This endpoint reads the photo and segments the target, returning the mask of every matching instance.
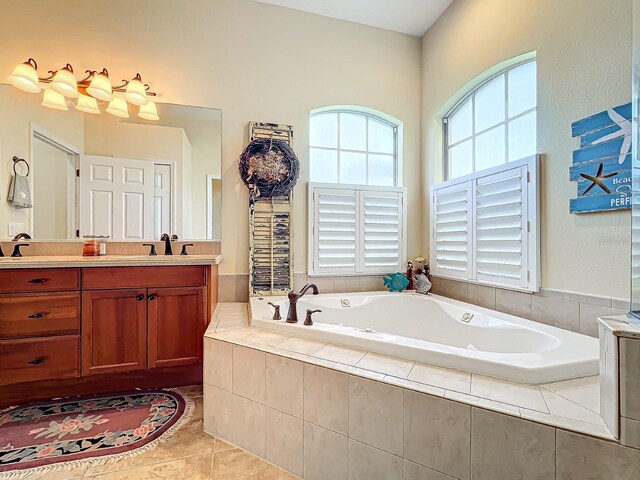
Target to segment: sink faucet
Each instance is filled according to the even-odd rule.
[[[161,241],[164,241],[165,245],[165,250],[164,255],[173,255],[171,243],[172,239],[167,233],[163,233],[160,238]]]
[[[286,320],[287,323],[298,323],[297,312],[297,303],[298,299],[302,297],[310,288],[313,290],[313,295],[318,295],[318,287],[314,284],[307,284],[298,292],[291,291],[288,295],[289,300],[290,304]]]
[[[28,233],[22,232],[20,233],[19,233],[13,237],[12,241],[18,241],[23,239],[27,240],[31,240],[32,238]]]

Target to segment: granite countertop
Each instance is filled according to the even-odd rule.
[[[629,323],[630,318],[622,314],[617,316],[611,316],[598,318],[598,322],[607,329],[611,331],[615,336],[629,338],[640,338],[640,327],[633,324]]]
[[[94,257],[70,256],[26,256],[18,258],[4,257],[0,259],[0,270],[22,268],[62,268],[81,267],[85,268],[96,267],[141,266],[219,265],[222,261],[222,255],[218,254],[208,255],[188,255],[184,256],[178,255],[167,256],[163,255],[152,256],[146,255],[109,255]]]

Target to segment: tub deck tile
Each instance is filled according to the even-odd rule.
[[[389,375],[401,378],[407,378],[409,374],[414,366],[414,362],[381,355],[369,352],[356,365],[357,367],[387,375]]]
[[[471,373],[450,369],[417,363],[416,362],[407,379],[440,387],[445,389],[469,394],[471,390]]]
[[[361,350],[351,349],[346,347],[329,344],[327,344],[315,353],[314,356],[326,360],[344,364],[354,366],[364,357],[367,352]]]
[[[481,375],[472,374],[471,387],[471,394],[475,396],[486,398],[492,400],[538,411],[549,414],[549,410],[538,386],[521,384],[483,376]]]
[[[600,413],[600,401],[599,390],[600,388],[599,375],[587,377],[540,385],[542,389],[548,390],[596,413]]]

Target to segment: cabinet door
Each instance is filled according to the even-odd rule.
[[[83,347],[83,375],[88,375],[146,369],[147,343],[147,310],[146,289],[131,289],[129,290],[94,291],[83,292],[82,327]]]
[[[206,314],[205,287],[188,288],[167,288],[149,289],[148,301],[149,339],[149,368],[184,365],[198,363],[202,357],[202,346]]]

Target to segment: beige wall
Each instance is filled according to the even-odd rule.
[[[568,203],[576,194],[576,184],[567,180],[572,150],[578,147],[578,140],[571,138],[571,122],[614,106],[629,102],[631,95],[631,0],[456,0],[425,36],[422,43],[422,100],[424,181],[424,212],[428,211],[428,185],[441,179],[441,132],[437,119],[450,105],[449,101],[465,84],[496,64],[529,51],[537,51],[538,75],[538,151],[543,154],[542,179],[542,286],[548,288],[629,298],[630,211],[577,215],[568,214]],[[424,224],[423,250],[428,251],[428,223]]]
[[[108,3],[108,8],[87,8],[87,2],[80,0],[51,1],[23,0],[17,2],[3,2],[0,18],[0,69],[7,75],[15,64],[33,55],[45,71],[70,62],[79,70],[107,67],[116,79],[140,73],[161,96],[161,101],[221,108],[222,112],[223,240],[221,274],[248,273],[248,203],[246,189],[237,175],[237,160],[247,141],[248,121],[266,121],[290,124],[295,127],[295,149],[302,163],[302,179],[296,190],[294,239],[297,271],[306,271],[307,247],[306,224],[306,182],[308,178],[308,115],[311,110],[328,105],[353,104],[380,110],[404,121],[404,141],[405,183],[409,191],[409,255],[419,254],[420,242],[420,41],[413,37],[245,0],[115,0]]]

